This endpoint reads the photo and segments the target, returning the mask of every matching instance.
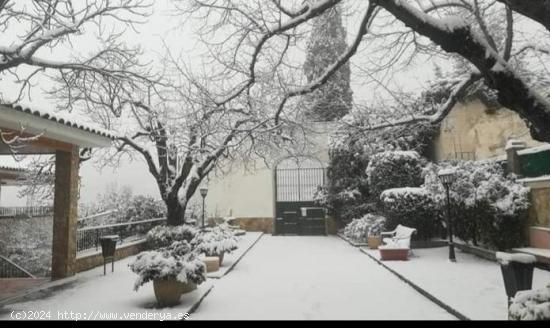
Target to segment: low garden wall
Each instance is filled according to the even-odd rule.
[[[235,218],[235,225],[238,225],[242,229],[246,231],[257,232],[261,232],[269,234],[273,234],[274,230],[274,222],[273,218],[269,217],[262,218]],[[326,219],[327,223],[327,234],[337,234],[337,228],[336,221],[330,217]],[[222,222],[222,219],[210,219],[209,222],[211,224],[218,223]]]
[[[88,270],[93,268],[99,266],[103,265],[103,258],[101,250],[92,253],[88,252],[81,254],[77,254],[76,265],[76,272],[80,272]],[[146,240],[142,240],[134,242],[125,245],[117,246],[115,254],[115,260],[123,259],[127,257],[135,255],[147,249]]]

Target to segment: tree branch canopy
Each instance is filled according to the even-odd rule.
[[[533,138],[542,141],[550,142],[550,104],[534,91],[513,71],[502,57],[497,53],[483,40],[474,33],[468,25],[455,20],[441,20],[430,16],[403,1],[391,0],[373,0],[379,5],[416,32],[428,38],[447,52],[458,54],[471,63],[481,72],[487,85],[498,92],[498,100],[504,106],[518,113],[529,125]]]
[[[496,0],[507,5],[514,11],[519,13],[536,21],[541,24],[550,32],[550,0]]]

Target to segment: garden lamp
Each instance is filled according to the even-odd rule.
[[[447,232],[449,240],[449,261],[456,262],[453,240],[452,225],[451,211],[450,204],[450,193],[449,191],[451,186],[456,179],[456,173],[454,169],[443,169],[438,172],[438,176],[444,186],[446,190],[447,206]]]
[[[201,195],[203,200],[202,207],[202,229],[206,228],[205,227],[205,197],[206,197],[208,192],[208,188],[204,187],[199,189]]]

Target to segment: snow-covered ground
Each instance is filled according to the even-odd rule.
[[[499,264],[456,250],[457,263],[448,262],[448,247],[414,250],[414,256],[407,261],[384,261],[383,263],[418,286],[464,315],[475,320],[507,320],[507,303],[503,279]],[[533,279],[533,288],[540,288],[550,284],[550,272],[542,270],[535,269]],[[365,250],[370,254],[379,259],[379,252],[375,250]]]
[[[134,282],[137,277],[127,266],[134,257],[115,262],[115,272],[103,276],[103,267],[95,268],[78,275],[76,282],[58,291],[54,291],[52,296],[31,301],[6,305],[0,312],[0,320],[18,319],[15,315],[23,316],[32,313],[43,315],[39,319],[64,320],[127,320],[135,319],[152,320],[166,320],[183,319],[197,300],[212,287],[211,279],[200,285],[195,291],[182,295],[181,303],[177,306],[171,308],[157,309],[152,283],[145,284],[136,293],[133,289]]]
[[[212,279],[200,285],[196,291],[182,295],[181,304],[172,308],[157,309],[152,283],[142,286],[137,292],[133,292],[133,285],[137,277],[127,266],[136,257],[132,257],[115,262],[115,272],[111,273],[108,264],[108,274],[103,277],[103,266],[78,274],[75,282],[59,291],[54,291],[52,296],[31,301],[11,304],[0,310],[0,320],[7,320],[12,319],[12,315],[22,314],[28,311],[36,312],[44,315],[49,313],[49,318],[43,316],[44,319],[61,320],[93,320],[110,319],[128,320],[132,319],[169,320],[186,318],[192,307],[213,285],[216,280]],[[239,240],[239,249],[231,254],[226,255],[223,265],[218,272],[210,273],[209,277],[222,277],[235,263],[263,234],[259,232],[248,232]]]
[[[190,320],[257,319],[273,320],[296,319],[340,319],[344,320],[359,319],[443,319],[452,320],[456,318],[424,297],[366,256],[337,237],[291,236],[274,236],[264,235],[261,239],[239,263],[230,274],[215,282],[215,286],[199,307],[197,311],[190,316]]]
[[[239,248],[233,252],[229,254],[225,254],[223,262],[221,266],[218,271],[208,273],[207,278],[220,278],[227,274],[227,273],[236,263],[258,239],[262,236],[263,232],[248,232],[244,235],[239,237],[240,239],[238,244]]]

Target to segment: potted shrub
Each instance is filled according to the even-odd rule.
[[[219,265],[221,266],[223,262],[224,254],[230,253],[238,248],[238,239],[232,230],[223,226],[217,226],[213,228],[202,232],[196,236],[192,243],[198,253],[202,253],[209,257],[214,256],[219,257]]]
[[[174,226],[170,226],[162,225],[156,226],[149,231],[146,238],[149,247],[153,249],[165,247],[170,246],[173,242],[178,241],[184,241],[191,242],[198,233],[198,229],[190,225],[184,224],[185,225]]]
[[[367,214],[366,216],[368,221],[370,222],[367,242],[370,249],[377,249],[380,245],[382,241],[381,238],[381,233],[384,229],[386,218],[382,216]]]
[[[550,320],[550,284],[545,288],[532,290],[518,291],[515,296],[511,301],[511,305],[509,307],[509,320]]]
[[[157,250],[139,253],[134,262],[129,265],[130,269],[139,276],[134,285],[135,290],[150,281],[153,281],[154,291],[159,305],[164,306],[170,306],[178,304],[182,294],[196,289],[197,285],[205,281],[206,277],[206,268],[202,260],[193,252],[189,243],[185,241],[181,242],[175,242],[168,247]]]

